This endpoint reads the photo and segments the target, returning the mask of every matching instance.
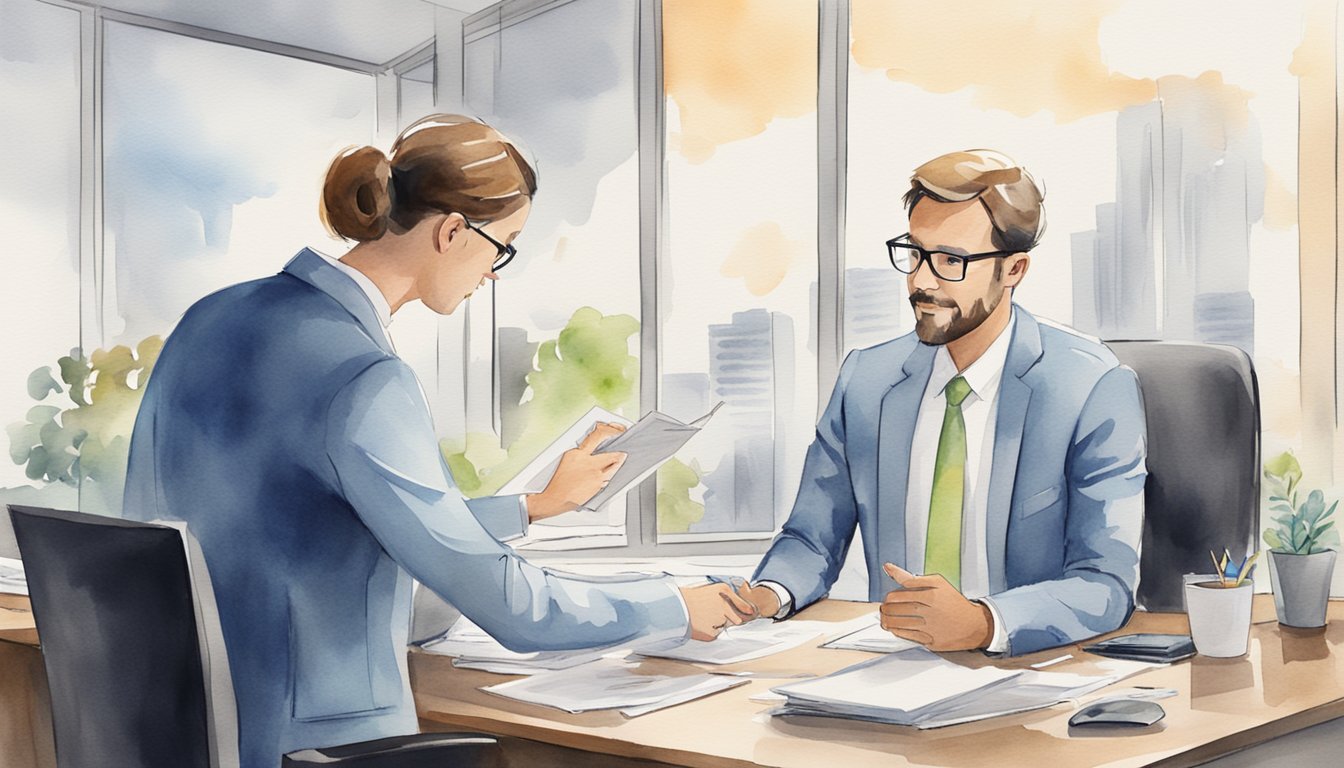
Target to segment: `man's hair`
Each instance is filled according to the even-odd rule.
[[[993,229],[991,239],[995,247],[1003,251],[1018,252],[1029,251],[1037,245],[1045,229],[1043,192],[1028,172],[1002,153],[983,148],[945,154],[918,167],[911,178],[911,189],[902,197],[908,214],[912,213],[916,204],[926,197],[939,202],[961,202],[978,199],[988,215]]]

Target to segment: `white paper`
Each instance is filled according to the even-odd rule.
[[[1099,675],[1057,672],[999,670],[991,667],[969,670],[923,649],[895,653],[847,669],[826,678],[778,687],[772,690],[785,695],[787,703],[770,714],[800,714],[858,719],[926,728],[935,728],[1039,709],[1087,695],[1131,675],[1151,669],[1151,665],[1139,662],[1100,665],[1105,672]]]
[[[833,649],[855,650],[879,653],[892,653],[920,647],[918,643],[894,635],[889,631],[881,627],[877,616],[866,617],[862,628],[826,642],[822,647]]]
[[[612,659],[605,659],[583,667],[540,673],[527,678],[481,688],[487,692],[520,701],[552,707],[573,713],[606,709],[628,710],[633,716],[744,684],[746,680],[704,673],[684,676],[647,675],[636,672],[638,665]]]
[[[0,593],[28,595],[27,583],[22,563],[19,559],[0,557]]]
[[[627,454],[626,460],[605,488],[585,504],[585,509],[598,510],[609,501],[650,475],[700,430],[717,409],[717,404],[714,410],[688,425],[657,411],[650,411],[635,423],[602,408],[594,407],[554,441],[499,491],[499,496],[539,492],[544,489],[559,463],[562,454],[580,444],[598,422],[614,422],[627,427],[626,431],[602,443],[595,452],[622,452]]]
[[[567,669],[594,661],[610,654],[621,652],[619,648],[613,646],[565,651],[548,651],[521,653],[509,650],[463,615],[454,624],[445,635],[422,642],[419,646],[426,652],[456,657],[454,666],[497,673],[530,675],[545,671]]]
[[[769,656],[798,646],[832,631],[835,623],[815,621],[790,621],[776,622],[770,619],[758,619],[739,626],[728,627],[713,641],[685,640],[672,645],[662,644],[635,650],[640,655],[711,664],[730,664]]]
[[[988,667],[974,669],[954,664],[923,648],[917,648],[883,656],[824,677],[777,687],[772,690],[787,695],[791,703],[796,700],[818,704],[830,704],[842,707],[914,714],[925,708],[951,697],[980,692],[989,687],[1019,676],[1021,672]]]

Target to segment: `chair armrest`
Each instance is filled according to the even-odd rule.
[[[324,748],[303,749],[286,754],[282,761],[282,768],[447,768],[494,768],[502,763],[501,751],[495,738],[484,734],[468,733],[431,733],[399,736]]]

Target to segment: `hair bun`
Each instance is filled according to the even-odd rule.
[[[322,218],[327,227],[334,235],[348,240],[367,241],[378,239],[387,229],[392,206],[389,189],[391,169],[388,159],[381,150],[366,146],[347,149],[337,156],[328,170],[323,188],[321,212]]]

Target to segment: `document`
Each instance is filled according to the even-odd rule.
[[[777,687],[771,690],[784,696],[786,704],[769,712],[773,715],[806,715],[849,718],[928,729],[1039,709],[1081,696],[1151,667],[1137,662],[1108,662],[1100,675],[1001,669],[993,667],[974,669],[955,664],[922,647],[892,653],[855,665],[825,677]]]
[[[618,709],[627,717],[634,717],[745,684],[749,680],[704,673],[681,676],[639,674],[638,665],[616,659],[605,659],[582,667],[541,673],[531,677],[481,688],[486,692],[520,701],[547,706],[573,713],[595,710]]]
[[[660,644],[637,649],[637,655],[720,665],[742,662],[775,654],[801,645],[816,638],[835,631],[836,623],[830,622],[796,620],[777,622],[770,619],[758,619],[739,626],[729,626],[713,641],[679,640],[672,644]]]
[[[499,496],[539,492],[544,489],[565,451],[576,447],[598,422],[614,422],[627,427],[625,432],[602,443],[595,452],[622,452],[627,454],[626,460],[607,486],[585,505],[585,509],[595,511],[651,474],[682,447],[690,438],[700,431],[723,403],[719,402],[710,412],[688,424],[656,411],[649,412],[635,423],[602,408],[594,407],[552,443],[500,490]],[[587,524],[596,522],[590,519]]]
[[[852,632],[832,639],[821,646],[825,648],[863,651],[879,653],[892,653],[920,647],[918,643],[896,636],[880,626],[880,620],[877,615],[869,616],[862,627]]]
[[[27,584],[22,562],[17,559],[0,557],[0,593],[24,595],[28,594]]]
[[[446,633],[417,644],[426,652],[456,657],[453,666],[505,674],[533,675],[541,672],[572,668],[620,651],[617,647],[605,647],[567,651],[548,651],[521,653],[509,650],[474,623],[462,615]]]

